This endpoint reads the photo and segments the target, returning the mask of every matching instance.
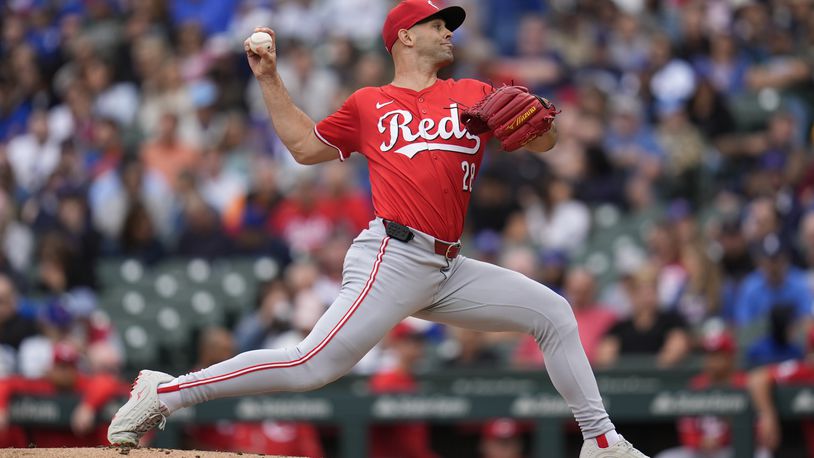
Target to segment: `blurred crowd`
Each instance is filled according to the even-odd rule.
[[[814,6],[807,0],[460,0],[469,17],[455,35],[456,61],[442,76],[526,85],[560,107],[558,147],[543,155],[504,153],[490,145],[474,191],[464,239],[465,254],[515,269],[563,294],[572,304],[588,356],[595,367],[609,367],[629,355],[646,354],[668,368],[701,351],[710,333],[730,333],[745,368],[804,358],[814,295],[814,170],[812,158]],[[126,359],[114,324],[105,316],[96,269],[101,258],[136,258],[149,267],[177,258],[272,257],[284,268],[276,279],[260,286],[256,310],[231,329],[237,351],[296,344],[338,293],[345,249],[373,216],[365,165],[359,158],[306,168],[294,163],[274,132],[243,52],[243,41],[257,25],[270,25],[277,33],[279,71],[295,103],[315,120],[325,118],[359,87],[388,84],[393,71],[379,34],[391,0],[9,0],[0,7],[0,342],[4,347],[0,369],[4,376],[48,377],[70,346],[77,355],[67,359],[89,377],[118,373]],[[542,368],[545,360],[531,337],[484,334],[409,321],[429,343],[410,370],[489,367]],[[621,235],[635,241],[600,263],[585,248],[614,244],[615,221],[637,221],[645,221]],[[386,342],[361,361],[356,371],[371,374],[399,367]]]

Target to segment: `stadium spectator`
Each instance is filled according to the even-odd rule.
[[[803,319],[811,316],[812,292],[808,289],[805,277],[798,269],[790,265],[788,246],[781,236],[774,234],[769,234],[758,242],[753,248],[758,269],[754,271],[745,279],[738,293],[735,305],[735,321],[738,326],[745,327],[759,321],[768,319],[769,314],[773,306],[782,303],[790,306],[795,310],[795,319]]]
[[[7,276],[0,274],[0,344],[4,350],[10,347],[15,353],[19,348],[21,343],[25,338],[38,334],[38,329],[36,323],[33,319],[22,314],[18,306],[18,294],[14,285],[10,278]],[[15,367],[3,367],[3,373],[6,374],[16,371]]]
[[[141,202],[135,201],[131,206],[124,220],[122,231],[119,241],[119,248],[122,255],[138,259],[147,265],[153,265],[164,259],[167,253],[157,234],[149,213],[146,207]]]
[[[749,368],[753,368],[786,361],[804,359],[804,350],[793,341],[797,311],[792,307],[781,304],[772,306],[769,316],[769,330],[768,334],[760,338],[750,345],[747,351],[747,363]]]
[[[744,92],[746,88],[746,76],[751,64],[742,49],[737,46],[736,37],[727,32],[719,32],[709,37],[709,53],[704,53],[693,56],[695,69],[699,77],[706,81],[714,91],[726,97],[731,98]]]
[[[707,79],[702,78],[698,83],[696,90],[687,102],[687,108],[689,119],[700,131],[708,142],[724,155],[733,154],[738,147],[740,136],[734,135],[736,124],[734,117],[721,92],[714,87],[714,83]]]
[[[806,342],[807,352],[803,360],[789,361],[756,369],[749,376],[749,389],[758,420],[758,442],[770,450],[775,452],[782,444],[781,427],[772,393],[774,386],[784,385],[797,386],[811,385],[814,381],[814,327],[808,331]],[[814,423],[809,418],[802,421],[803,434],[807,451],[807,457],[814,457]]]
[[[674,312],[661,310],[657,290],[657,279],[651,269],[645,269],[635,275],[632,282],[631,296],[633,309],[631,318],[620,322],[611,327],[599,345],[595,355],[595,363],[602,368],[616,363],[621,355],[649,355],[655,357],[656,365],[660,367],[670,367],[680,362],[690,352],[690,340],[684,320]]]
[[[616,322],[617,318],[614,312],[601,303],[597,302],[597,288],[595,276],[588,270],[583,268],[574,268],[569,270],[565,281],[564,296],[572,306],[577,322],[581,342],[590,362],[594,362],[601,341],[607,332]],[[543,356],[533,338],[524,337],[514,351],[513,364],[519,367],[537,367],[543,364]]]
[[[41,448],[56,447],[82,447],[106,445],[106,424],[97,424],[96,417],[101,408],[115,397],[127,393],[127,386],[110,374],[87,375],[78,369],[80,354],[73,344],[66,341],[55,343],[53,350],[53,366],[48,370],[43,378],[27,379],[16,375],[0,380],[0,428],[3,432],[0,437],[18,441],[22,436],[26,439],[22,446],[18,443],[2,444],[3,447],[15,446],[24,447],[30,442]],[[80,403],[71,414],[71,423],[69,429],[45,426],[28,429],[29,436],[8,432],[9,428],[15,429],[22,428],[9,423],[9,409],[11,398],[16,395],[29,395],[52,396],[61,393],[68,393],[76,395],[80,398]]]
[[[721,309],[722,315],[728,322],[733,323],[735,314],[735,301],[742,281],[754,270],[754,262],[749,251],[749,246],[741,227],[740,220],[736,217],[728,216],[723,218],[717,226],[713,228],[713,234],[711,238],[714,242],[714,247],[720,251],[719,258],[717,264],[720,268],[722,273],[721,298]]]
[[[803,258],[803,264],[809,289],[814,291],[814,211],[807,211],[801,218],[799,232],[799,240],[798,245],[801,250]]]
[[[703,245],[704,241],[696,239],[690,242],[683,242],[680,257],[681,264],[686,273],[675,297],[674,308],[691,326],[697,326],[706,319],[721,315],[721,294],[722,282],[720,268],[710,257]]]
[[[176,254],[183,257],[212,259],[226,256],[232,253],[231,242],[222,227],[218,216],[197,193],[193,193],[187,200],[183,216],[183,226],[177,243]]]
[[[636,15],[622,13],[613,18],[613,24],[608,32],[609,36],[608,53],[614,69],[623,73],[636,72],[644,68],[647,60],[649,49],[649,41],[642,29],[641,19]]]
[[[215,83],[207,79],[199,79],[188,83],[188,89],[193,111],[178,119],[178,137],[181,143],[199,151],[215,147],[222,139],[226,126],[226,115],[218,109],[219,90]]]
[[[117,168],[123,159],[126,152],[121,134],[121,129],[115,120],[108,118],[102,118],[95,121],[93,128],[93,143],[89,145],[89,149],[83,154],[84,158],[78,158],[81,163],[83,175],[89,175],[89,179],[93,179],[104,173]],[[66,154],[63,148],[63,159]]]
[[[164,243],[172,238],[179,206],[178,197],[174,195],[168,185],[160,175],[147,169],[140,160],[126,157],[116,168],[104,172],[91,182],[88,192],[88,203],[91,210],[94,227],[108,240],[117,240],[121,235],[124,221],[132,206],[137,202],[142,202],[149,214],[157,233]]]
[[[57,168],[60,158],[60,150],[59,143],[54,140],[49,133],[47,114],[43,111],[35,110],[28,119],[28,126],[27,133],[13,137],[7,144],[7,156],[15,177],[15,181],[22,191],[28,194],[35,194],[43,187],[53,171]]]
[[[513,82],[527,87],[535,93],[542,94],[553,94],[565,78],[563,60],[559,53],[551,47],[550,29],[547,19],[540,15],[530,14],[522,17],[516,26],[516,35],[515,52],[510,57],[499,60],[494,67],[492,77],[499,82]]]
[[[500,418],[487,422],[482,429],[481,440],[479,445],[480,457],[485,458],[524,458],[523,436],[525,425],[511,418]]]
[[[337,228],[336,216],[329,205],[328,199],[322,189],[318,186],[317,177],[310,172],[303,172],[290,195],[281,201],[270,221],[270,226],[273,234],[283,239],[295,255],[310,254],[316,250],[329,239]]]
[[[338,82],[336,76],[327,69],[319,65],[315,60],[310,50],[303,43],[294,41],[283,52],[279,61],[279,68],[280,75],[287,84],[292,100],[314,119],[322,119],[331,113],[331,106],[326,103],[338,89]],[[253,82],[250,88],[250,94],[260,96],[259,85]]]
[[[344,263],[346,252],[352,241],[350,234],[341,233],[336,235],[327,241],[323,247],[314,256],[318,271],[318,276],[311,288],[325,306],[329,306],[335,299],[339,293],[342,286],[342,274],[344,267]]]
[[[664,167],[665,177],[668,181],[661,186],[667,194],[674,197],[682,197],[694,203],[699,203],[701,199],[702,161],[708,146],[699,129],[691,123],[686,112],[683,104],[678,102],[662,102],[656,107],[660,121],[655,135],[665,154],[665,162]]]
[[[111,64],[101,59],[95,59],[84,66],[81,78],[86,84],[94,100],[93,111],[95,115],[112,120],[125,128],[131,126],[135,120],[140,100],[138,90],[133,83],[124,81],[117,81],[114,74],[114,70]]]
[[[661,451],[655,458],[694,458],[733,457],[732,440],[732,428],[727,418],[711,416],[681,417],[678,422],[678,430],[681,447]],[[747,374],[737,368],[735,355],[737,350],[734,338],[727,330],[710,331],[702,339],[702,348],[705,353],[703,371],[690,380],[690,389],[700,391],[712,389],[745,389],[747,382]],[[762,456],[756,453],[756,457]]]
[[[749,202],[742,225],[745,237],[749,243],[755,245],[762,242],[764,238],[772,234],[780,234],[782,231],[782,214],[780,213],[772,196],[764,194],[756,197]]]
[[[512,214],[519,210],[518,202],[513,197],[513,192],[510,186],[509,178],[513,175],[503,167],[493,166],[485,166],[478,174],[478,186],[474,188],[467,220],[470,230],[476,235],[487,230],[499,233],[503,232]]]
[[[325,189],[325,198],[327,210],[332,216],[330,217],[336,222],[337,230],[352,237],[359,233],[362,229],[367,228],[373,216],[369,197],[360,189],[354,185],[353,171],[339,163],[330,163],[323,167],[321,181]]]
[[[425,348],[425,338],[417,329],[405,322],[400,322],[387,335],[387,343],[392,353],[392,367],[383,369],[370,378],[370,390],[375,394],[398,393],[415,393],[418,389],[414,373],[416,366],[424,356]],[[371,426],[369,453],[372,458],[429,458],[439,456],[431,449],[429,428],[425,423],[417,422]]]
[[[18,220],[13,198],[4,192],[0,190],[0,271],[11,278],[18,287],[27,286],[28,280],[25,276],[31,264],[35,240],[34,235],[29,227]]]
[[[282,239],[272,235],[270,229],[276,209],[283,197],[278,187],[277,176],[279,172],[272,162],[266,159],[256,159],[252,165],[252,183],[248,192],[244,195],[236,197],[226,208],[223,215],[223,225],[234,244],[238,254],[244,255],[259,254],[265,254],[273,256],[281,265],[286,265],[290,260],[290,248]]]
[[[583,203],[573,198],[574,185],[562,177],[552,176],[541,185],[540,194],[525,208],[525,218],[531,240],[543,250],[558,250],[570,253],[575,251],[585,243],[590,229],[591,219],[589,208]]]
[[[500,364],[500,356],[494,349],[489,346],[489,342],[483,332],[462,328],[450,327],[448,340],[443,343],[441,349],[445,367],[456,369],[492,369]]]
[[[321,315],[324,313],[326,306],[319,296],[312,289],[294,286],[292,289],[294,291],[290,316],[290,328],[280,334],[269,343],[271,348],[294,347],[313,329]],[[293,264],[289,270],[298,271],[302,271],[292,275],[316,275],[315,268],[313,272],[303,272],[311,269],[311,266],[300,266]]]
[[[189,115],[193,110],[191,95],[187,89],[181,76],[179,63],[163,39],[156,36],[146,35],[133,43],[133,51],[137,75],[142,79],[142,103],[139,114],[139,124],[147,137],[155,137],[168,128],[161,125],[167,121],[161,120],[166,112],[174,115],[176,120]]]
[[[611,124],[605,135],[603,145],[610,159],[614,165],[630,174],[638,174],[652,181],[661,174],[665,154],[656,137],[652,127],[645,121],[645,109],[639,101],[631,97],[625,96],[619,96],[611,101],[612,112]]]
[[[234,333],[239,352],[272,347],[272,342],[281,334],[289,329],[289,322],[292,306],[290,292],[284,280],[279,278],[260,285],[255,303],[257,309],[244,316],[236,325]]]
[[[178,127],[179,119],[175,114],[165,113],[160,118],[157,134],[154,139],[144,144],[141,153],[141,158],[148,170],[158,172],[172,189],[177,190],[179,185],[178,181],[182,173],[191,171],[199,159],[200,153],[192,147],[184,143],[178,136]]]
[[[234,5],[230,3],[224,3],[217,0],[205,0],[201,1],[185,0],[179,0],[171,3],[170,10],[173,23],[177,27],[187,23],[198,23],[206,35],[224,32],[228,26],[234,9]]]
[[[218,215],[222,215],[226,208],[230,204],[239,196],[245,195],[247,184],[241,177],[225,169],[225,160],[224,153],[215,148],[204,150],[202,155],[196,179],[198,190],[204,200],[215,210]]]

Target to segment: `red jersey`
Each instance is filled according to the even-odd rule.
[[[198,425],[188,428],[187,432],[192,440],[192,444],[196,449],[277,455],[294,456],[320,457],[324,455],[318,433],[315,427],[307,423],[263,421],[265,422],[221,422],[217,424],[203,425]]]
[[[814,365],[801,361],[794,360],[776,364],[770,368],[770,374],[772,378],[776,383],[797,385],[810,385],[814,384]]]
[[[814,385],[814,365],[806,361],[799,361],[795,360],[781,363],[775,365],[770,368],[770,374],[775,383],[791,385],[801,385],[810,386]],[[807,457],[814,458],[814,421],[805,418],[802,422],[803,434],[807,450]]]
[[[727,418],[709,415],[692,417],[683,417],[679,419],[678,426],[681,443],[686,447],[697,450],[705,443],[715,443],[720,449],[731,445],[732,436],[731,425]],[[703,391],[715,387],[707,374],[702,373],[694,377],[690,382],[691,389]],[[747,381],[747,374],[740,372],[736,372],[730,378],[726,385],[718,385],[719,388],[731,388],[742,389],[746,387]]]
[[[33,443],[42,448],[61,447],[87,447],[107,444],[106,433],[107,425],[99,425],[84,436],[75,436],[68,427],[54,427],[40,426],[28,428],[28,437],[20,426],[12,425],[8,432],[0,435],[0,447],[19,446],[19,438],[24,438],[26,444]],[[74,387],[73,392],[80,396],[82,402],[97,411],[109,401],[117,396],[127,394],[128,388],[126,384],[111,376],[102,374],[91,376],[79,374]],[[0,409],[7,409],[11,398],[15,395],[40,395],[49,396],[58,394],[53,384],[44,379],[28,379],[14,375],[7,378],[0,379]]]
[[[371,429],[369,449],[371,458],[437,458],[438,456],[432,451],[431,446],[430,432],[426,423],[422,422],[403,422],[399,423],[373,425]],[[415,379],[411,374],[398,370],[376,373],[370,380],[371,391],[378,394],[391,393],[411,393],[417,391],[417,384]]]
[[[459,118],[461,110],[478,102],[492,88],[485,83],[471,79],[453,80],[438,80],[431,86],[420,91],[390,85],[360,89],[349,97],[340,109],[315,126],[315,133],[323,142],[337,149],[341,161],[357,151],[368,159],[374,212],[378,216],[412,227],[446,241],[456,241],[460,238],[475,176],[480,169],[485,143],[492,134],[473,135],[466,130]]]

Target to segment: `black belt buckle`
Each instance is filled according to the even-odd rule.
[[[414,236],[413,232],[407,227],[398,223],[389,220],[385,220],[386,234],[391,237],[402,242],[409,242]]]

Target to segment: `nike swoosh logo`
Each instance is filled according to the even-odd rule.
[[[426,2],[437,10],[441,9],[440,8],[434,4],[433,4],[431,0],[429,0]]]
[[[381,109],[381,108],[390,104],[394,102],[394,100],[390,100],[390,101],[382,103],[376,103],[376,109]]]

